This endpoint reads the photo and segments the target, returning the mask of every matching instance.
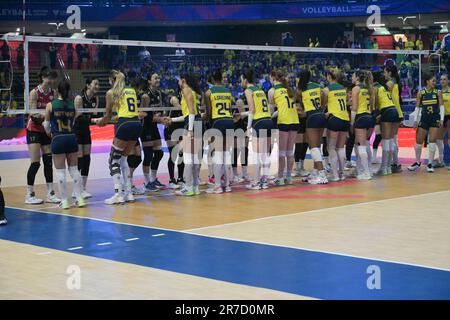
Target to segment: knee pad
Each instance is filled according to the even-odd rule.
[[[44,167],[51,167],[52,165],[52,156],[49,152],[48,154],[43,154],[42,156]]]
[[[311,151],[311,156],[314,162],[321,162],[323,161],[322,156],[322,155],[319,148],[317,146],[316,148],[312,148]]]
[[[83,156],[83,166],[81,170],[81,176],[88,176],[89,172],[90,165],[91,159],[91,158],[90,154]]]
[[[78,170],[79,169],[75,166],[69,166],[68,169],[69,173],[72,178],[75,184],[81,178],[80,173]]]
[[[164,152],[162,150],[158,149],[159,150],[154,150],[153,153],[153,160],[158,161],[159,161],[163,158]]]
[[[286,151],[282,150],[280,150],[279,153],[279,157],[282,157],[280,158],[285,157],[286,157]]]
[[[44,167],[44,175],[47,183],[49,183],[53,182],[53,176],[52,159],[52,155],[50,154],[44,154],[42,155]]]
[[[40,167],[40,162],[33,162],[32,164],[31,162],[29,169],[29,173],[32,174],[36,175]]]
[[[147,146],[143,147],[144,158],[143,161],[143,166],[147,166],[146,167],[150,166],[151,162],[153,158],[153,148],[151,147],[145,147]]]
[[[140,165],[141,161],[142,161],[141,156],[133,155],[129,155],[127,158],[128,166],[131,168],[136,168]]]
[[[286,157],[293,157],[294,155],[294,150],[290,150],[286,151]]]
[[[112,145],[110,153],[109,162],[110,175],[113,176],[121,173],[120,168],[120,160],[122,157],[122,150],[117,149],[114,145],[113,147]]]

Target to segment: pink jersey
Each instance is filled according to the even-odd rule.
[[[46,93],[45,94],[40,85],[34,89],[37,93],[37,109],[45,109],[47,104],[53,100],[56,96],[56,91],[53,89],[51,89]],[[39,132],[45,132],[43,125],[38,125],[32,121],[31,116],[29,116],[27,124],[27,129],[28,131]]]

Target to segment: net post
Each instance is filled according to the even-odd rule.
[[[29,113],[29,94],[30,90],[29,85],[29,43],[28,38],[24,38],[24,43],[23,47],[24,53],[24,101],[24,107],[25,113]]]
[[[422,60],[421,62],[422,58],[422,54],[420,52],[419,55],[419,60],[418,58],[419,62],[419,88],[417,89],[421,88],[422,84]]]

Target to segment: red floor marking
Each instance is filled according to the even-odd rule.
[[[268,198],[285,199],[351,199],[362,198],[365,196],[361,195],[353,195],[349,194],[339,195],[319,195],[312,194],[308,195],[292,195],[278,196],[272,197],[270,194]]]

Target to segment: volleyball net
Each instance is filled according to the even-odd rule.
[[[129,85],[145,82],[151,74],[157,73],[161,77],[160,88],[169,95],[176,95],[178,91],[177,76],[187,73],[197,74],[203,93],[211,86],[210,77],[219,67],[223,72],[225,85],[229,87],[236,101],[244,94],[240,82],[240,75],[246,68],[253,68],[256,78],[256,84],[266,91],[271,87],[269,74],[275,69],[282,69],[291,87],[295,89],[298,83],[300,71],[308,67],[312,74],[312,80],[326,87],[326,72],[331,68],[338,68],[344,73],[344,82],[350,85],[353,71],[358,70],[382,71],[384,66],[392,64],[398,67],[400,78],[400,93],[404,102],[404,109],[408,112],[414,109],[413,102],[424,72],[439,72],[437,64],[427,50],[382,50],[360,49],[320,48],[274,46],[164,42],[127,40],[72,38],[7,35],[3,38],[10,51],[9,58],[1,61],[2,79],[1,83],[2,101],[2,112],[8,114],[23,114],[43,111],[30,108],[30,91],[39,84],[38,72],[45,65],[56,71],[59,77],[53,84],[56,88],[58,79],[66,78],[70,80],[74,97],[83,90],[87,78],[95,78],[99,80],[100,88],[98,95],[100,99],[100,108],[93,110],[83,108],[82,112],[104,112],[104,99],[106,92],[110,87],[108,77],[111,69],[117,69],[123,72]],[[156,111],[163,111],[174,107],[164,104],[149,110]]]

